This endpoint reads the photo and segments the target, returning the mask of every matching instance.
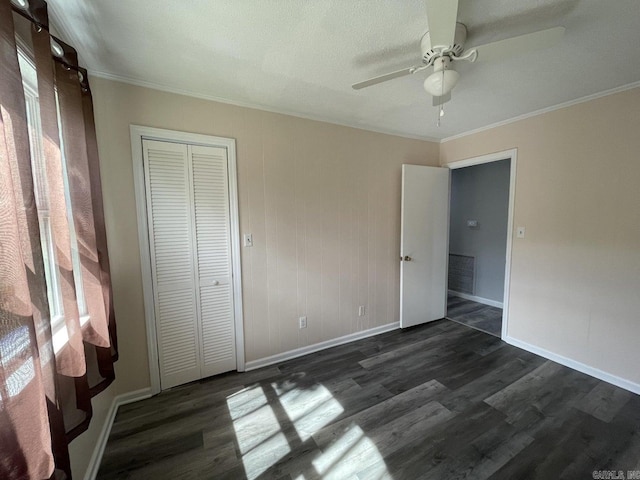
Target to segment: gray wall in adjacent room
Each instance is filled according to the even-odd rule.
[[[475,256],[476,262],[475,296],[502,302],[504,294],[505,259],[507,236],[510,169],[510,160],[504,160],[458,169],[452,170],[451,185],[450,234],[450,253]],[[474,228],[467,227],[467,220],[477,220],[478,226]]]

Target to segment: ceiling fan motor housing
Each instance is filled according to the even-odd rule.
[[[441,54],[441,49],[439,46],[434,50],[431,43],[430,34],[428,30],[421,39],[421,50],[423,57],[423,62],[427,65],[432,64],[435,58],[439,57]],[[449,52],[456,56],[461,56],[467,36],[467,30],[465,25],[458,22],[456,25],[454,40],[454,44]]]

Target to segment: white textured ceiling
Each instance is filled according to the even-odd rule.
[[[49,0],[50,10],[63,36],[77,47],[90,72],[94,74],[220,100],[384,132],[435,139],[441,139],[609,89],[640,81],[640,0],[460,0],[458,20],[468,25],[470,46],[561,25],[566,27],[565,37],[558,47],[492,63],[455,63],[462,78],[454,90],[441,126],[436,127],[436,110],[421,86],[427,71],[354,92],[350,84],[420,62],[419,42],[426,29],[426,10],[423,0],[149,0],[121,1],[77,0]]]

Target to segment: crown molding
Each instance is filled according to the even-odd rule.
[[[585,96],[504,120],[441,139],[433,137],[413,135],[391,130],[374,128],[346,122],[340,122],[330,118],[316,115],[309,115],[255,103],[239,101],[195,92],[167,86],[130,77],[93,70],[89,70],[90,75],[97,77],[132,85],[205,100],[280,114],[352,128],[377,133],[440,144],[513,123],[550,112],[618,93],[640,87],[640,81],[635,82]]]
[[[638,81],[589,95],[572,100],[534,111],[481,127],[448,137],[441,139],[438,143],[444,143],[489,130],[540,115],[579,104],[591,101],[599,98],[634,89],[640,87],[640,81]]]
[[[290,110],[280,109],[274,107],[256,103],[235,100],[196,92],[168,86],[135,78],[99,71],[89,69],[89,75],[96,77],[140,87],[148,88],[168,93],[176,94],[210,101],[279,114],[356,129],[376,133],[388,135],[415,140],[426,141],[433,143],[440,143],[439,139],[433,137],[413,135],[397,131],[385,129],[379,129],[359,124],[344,122],[340,122],[331,118],[318,115],[310,115]]]

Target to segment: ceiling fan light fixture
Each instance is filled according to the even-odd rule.
[[[446,70],[436,71],[427,77],[424,83],[424,88],[426,92],[435,97],[436,97],[448,94],[456,85],[460,76],[455,70],[448,69]]]

